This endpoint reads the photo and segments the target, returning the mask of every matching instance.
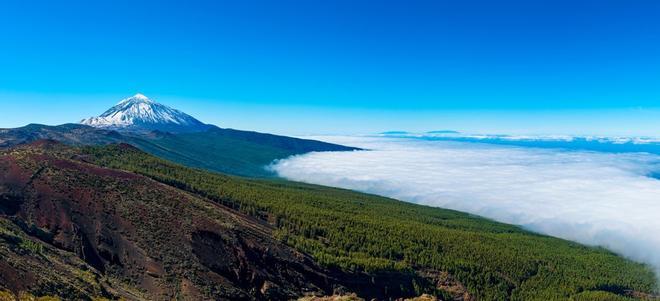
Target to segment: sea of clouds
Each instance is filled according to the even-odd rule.
[[[605,153],[494,145],[467,142],[431,141],[420,139],[377,137],[312,137],[320,140],[369,149],[368,151],[311,153],[278,161],[270,167],[281,176],[293,180],[357,190],[416,203],[464,211],[507,223],[520,225],[533,231],[590,245],[602,246],[636,261],[647,263],[660,272],[660,181],[647,175],[657,174],[660,169],[660,156],[642,153]]]

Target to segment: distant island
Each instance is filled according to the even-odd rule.
[[[428,134],[459,134],[462,132],[451,130],[437,130],[435,131],[431,131],[425,132]]]
[[[404,131],[385,131],[378,134],[385,135],[403,135],[410,134],[410,132]]]

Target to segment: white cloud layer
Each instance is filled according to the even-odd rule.
[[[387,196],[406,201],[469,212],[507,223],[517,224],[534,231],[590,245],[599,245],[637,261],[650,264],[660,271],[660,181],[646,176],[660,169],[660,156],[637,153],[618,154],[540,149],[468,143],[375,137],[313,137],[321,140],[370,149],[370,151],[312,153],[275,162],[271,167],[282,176],[293,180],[352,189]]]

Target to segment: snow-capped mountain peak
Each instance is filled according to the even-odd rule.
[[[154,102],[146,96],[140,93],[137,93],[131,97],[127,98],[124,99],[119,102],[118,105],[123,103],[132,102],[140,102],[138,101],[147,102]]]
[[[189,115],[180,111],[154,101],[142,94],[139,93],[131,97],[122,100],[117,104],[99,116],[84,119],[79,123],[91,126],[119,130],[134,131],[157,130],[173,132],[184,132],[206,130],[208,126]]]

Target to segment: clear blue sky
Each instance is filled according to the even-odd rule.
[[[660,1],[358,1],[300,1],[125,1],[1,1],[0,6],[0,127],[14,127],[32,122],[59,124],[98,114],[122,98],[139,92],[189,113],[204,121],[223,126],[293,134],[453,129],[486,132],[601,133],[660,134]]]

